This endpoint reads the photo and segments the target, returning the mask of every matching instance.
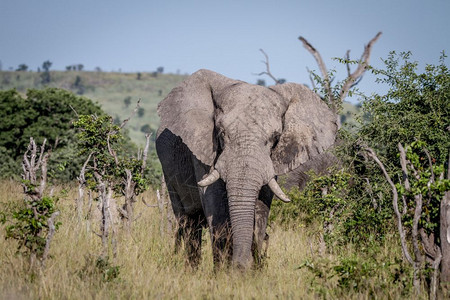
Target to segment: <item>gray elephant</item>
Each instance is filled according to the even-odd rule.
[[[184,239],[189,262],[194,266],[199,263],[201,248],[201,232],[203,227],[209,226],[215,263],[231,261],[232,265],[246,269],[261,255],[270,207],[273,195],[285,202],[290,201],[276,182],[276,176],[284,174],[323,152],[334,143],[337,129],[336,117],[324,102],[313,92],[303,85],[288,83],[267,88],[232,79],[208,70],[198,70],[170,92],[158,107],[161,122],[156,141],[156,151],[161,162],[173,209],[180,226],[176,241],[177,248]]]

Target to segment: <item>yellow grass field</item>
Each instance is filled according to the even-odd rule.
[[[313,258],[318,255],[318,243],[308,235],[305,228],[284,229],[273,223],[268,230],[270,237],[267,266],[259,270],[253,270],[245,273],[229,268],[224,268],[214,271],[208,235],[204,233],[203,259],[198,269],[193,270],[186,266],[182,253],[176,255],[173,250],[173,237],[167,233],[160,234],[161,215],[157,207],[148,208],[139,201],[136,208],[139,217],[135,222],[131,236],[118,227],[118,256],[110,263],[119,267],[120,273],[118,278],[107,281],[95,272],[95,261],[101,250],[101,239],[92,231],[98,231],[98,224],[92,224],[92,229],[87,231],[87,221],[77,221],[74,204],[76,188],[72,187],[65,198],[61,198],[58,204],[61,214],[57,220],[63,223],[55,235],[45,270],[35,276],[31,276],[27,271],[27,258],[16,254],[17,244],[14,240],[5,240],[5,225],[0,225],[0,299],[314,299],[321,298],[330,299],[401,298],[401,290],[389,290],[389,282],[385,288],[378,288],[379,279],[374,280],[370,291],[356,292],[337,289],[337,278],[330,278],[325,281],[317,281],[312,273],[305,268],[298,268],[305,260]],[[21,201],[22,191],[20,184],[12,181],[3,181],[0,185],[0,210],[4,211],[12,208],[14,204]],[[147,203],[156,203],[155,192],[148,191],[143,195]],[[389,256],[390,246],[381,251],[380,255]],[[327,254],[327,259],[332,259],[339,254]]]

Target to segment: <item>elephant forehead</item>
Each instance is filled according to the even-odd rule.
[[[280,97],[268,89],[263,87],[248,85],[241,85],[234,88],[229,89],[220,96],[220,104],[216,113],[216,118],[223,126],[228,127],[232,124],[237,125],[242,125],[251,126],[255,125],[270,128],[281,126],[281,116],[284,108],[283,103],[279,98]]]
[[[282,127],[281,118],[267,107],[258,106],[253,103],[247,103],[247,106],[237,105],[228,111],[220,111],[216,118],[219,126],[226,131],[238,133],[247,130],[254,132],[256,135],[258,131],[268,134],[274,131],[280,131]]]

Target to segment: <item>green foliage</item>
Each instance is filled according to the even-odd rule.
[[[130,96],[126,96],[128,97],[124,98],[124,103],[126,108],[128,108],[131,103],[131,98]]]
[[[439,65],[426,65],[424,73],[417,73],[418,63],[411,61],[411,52],[405,52],[398,54],[391,52],[387,60],[383,60],[387,68],[380,70],[372,70],[378,77],[377,81],[390,87],[386,95],[375,95],[365,100],[363,108],[369,117],[369,121],[363,124],[360,135],[366,141],[378,151],[376,152],[391,162],[397,162],[397,143],[410,144],[417,140],[424,141],[428,146],[428,150],[433,159],[439,164],[443,164],[447,159],[450,146],[450,136],[448,130],[450,122],[450,72],[445,63],[445,54],[441,56]]]
[[[18,244],[17,252],[29,257],[31,270],[35,267],[35,259],[37,259],[43,264],[47,257],[51,239],[54,233],[60,226],[60,222],[54,223],[54,218],[60,213],[56,211],[56,204],[60,198],[49,196],[43,196],[41,188],[42,182],[38,184],[34,181],[22,180],[25,195],[23,202],[19,203],[14,207],[2,212],[2,218],[1,223],[7,223],[5,238],[17,240]]]
[[[51,78],[49,70],[52,64],[51,62],[47,60],[48,61],[43,62],[43,63],[42,67],[44,71],[45,72],[41,73],[41,82],[44,86],[45,85],[51,82]]]
[[[20,64],[16,70],[17,71],[22,71],[24,72],[28,70],[28,66],[25,64]]]
[[[85,87],[83,81],[82,83],[82,78],[78,75],[77,74],[75,81],[72,86],[72,90],[73,88],[79,96],[80,95],[84,94],[86,88]]]
[[[145,109],[141,107],[139,107],[137,113],[138,117],[140,117],[140,118],[144,116],[145,112]]]
[[[12,213],[13,223],[6,227],[6,239],[11,238],[19,241],[19,245],[18,252],[22,249],[25,250],[24,254],[29,255],[32,253],[36,254],[37,258],[41,258],[43,254],[46,243],[46,237],[48,233],[48,220],[55,211],[55,206],[59,198],[45,196],[40,199],[35,200],[25,199],[23,207]],[[58,229],[60,222],[54,225]],[[25,181],[24,184],[28,184]]]
[[[384,290],[389,290],[393,288],[402,290],[403,297],[409,296],[412,291],[411,277],[412,269],[402,263],[401,260],[395,259],[392,260],[378,259],[373,256],[342,256],[335,260],[332,260],[323,258],[314,260],[308,259],[303,262],[298,269],[306,269],[314,275],[311,284],[312,288],[325,296],[327,291],[322,288],[331,281],[336,281],[336,288],[335,292],[337,296],[342,296],[347,295],[350,291],[357,292],[364,292],[370,295],[375,295]]]
[[[29,142],[29,137],[33,136],[38,143],[42,143],[44,137],[48,139],[48,144],[53,147],[51,160],[49,164],[49,169],[54,171],[53,175],[59,180],[64,181],[75,179],[83,162],[83,158],[77,156],[74,150],[76,141],[71,121],[76,118],[76,112],[82,114],[104,114],[98,105],[86,98],[79,97],[67,91],[53,88],[48,88],[43,90],[28,90],[25,98],[14,89],[0,92],[0,148],[0,159],[5,163],[0,167],[2,171],[0,175],[3,178],[13,177],[17,178],[20,171],[19,165],[22,158],[22,154]],[[66,167],[62,170],[58,167],[62,163],[66,163]]]
[[[390,229],[386,223],[391,217],[391,211],[389,207],[379,203],[374,204],[374,199],[370,196],[366,186],[366,181],[358,177],[351,168],[346,171],[344,169],[332,171],[328,175],[320,176],[310,174],[311,178],[304,189],[300,192],[296,187],[287,193],[293,203],[287,206],[274,202],[271,214],[271,221],[277,222],[288,225],[292,224],[314,228],[319,224],[326,243],[329,247],[333,246],[337,252],[339,246],[343,246],[349,243],[359,243],[361,250],[366,249],[374,242],[381,241]]]
[[[152,129],[150,125],[148,124],[146,124],[142,126],[140,130],[141,132],[148,133],[152,133]]]
[[[86,256],[85,259],[85,264],[82,269],[78,272],[78,276],[83,280],[88,280],[98,278],[102,282],[111,282],[115,280],[119,279],[120,271],[120,266],[112,265],[108,256],[104,258],[100,257]]]
[[[135,192],[137,195],[147,189],[149,180],[146,176],[149,171],[147,170],[141,171],[142,162],[134,157],[130,156],[130,152],[125,150],[127,147],[126,138],[122,135],[120,126],[114,124],[112,117],[107,115],[100,116],[92,115],[80,115],[78,120],[74,122],[74,126],[78,131],[77,136],[79,141],[78,145],[80,153],[83,157],[92,156],[93,167],[86,170],[86,178],[88,183],[88,187],[93,190],[97,190],[98,180],[95,175],[96,172],[102,176],[104,180],[112,182],[115,186],[115,190],[119,192],[123,190],[124,180],[126,177],[126,170],[130,171],[132,175],[132,180],[136,183]]]
[[[52,79],[48,86],[62,89],[72,88],[77,76],[81,77],[83,85],[85,88],[83,96],[98,102],[102,107],[103,111],[108,114],[114,116],[118,115],[121,120],[125,119],[131,112],[133,105],[131,100],[129,110],[124,111],[124,99],[129,96],[132,100],[142,98],[141,105],[145,110],[145,116],[142,118],[132,118],[128,124],[129,135],[133,142],[137,145],[143,146],[144,142],[140,128],[145,124],[149,124],[154,128],[158,128],[159,124],[159,118],[156,110],[158,102],[160,102],[166,93],[186,78],[186,75],[166,74],[159,74],[157,78],[152,77],[150,73],[141,72],[141,80],[136,80],[136,73],[92,72],[85,72],[81,73],[75,70],[76,65],[70,70],[74,72],[60,71],[51,71]],[[0,90],[6,90],[14,88],[21,93],[26,93],[27,89],[40,88],[45,88],[41,83],[40,73],[34,72],[22,72],[0,71]],[[90,112],[84,112],[76,109],[79,114],[90,114]],[[20,75],[20,81],[16,80],[16,75]],[[154,151],[153,144],[150,151]],[[72,89],[75,94],[77,89]]]
[[[404,224],[408,226],[412,226],[414,211],[416,205],[415,196],[419,196],[424,198],[422,205],[422,214],[419,220],[419,226],[425,229],[429,233],[433,233],[438,234],[440,213],[440,203],[446,191],[450,190],[450,179],[440,178],[445,172],[445,168],[443,164],[439,165],[434,164],[432,159],[428,160],[424,149],[429,148],[423,141],[417,141],[406,147],[406,159],[410,161],[412,165],[410,172],[415,176],[409,176],[410,189],[406,190],[405,186],[400,183],[396,184],[399,196],[406,200],[408,214],[404,218]]]

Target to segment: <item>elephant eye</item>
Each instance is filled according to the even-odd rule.
[[[220,131],[218,135],[219,145],[222,150],[224,147],[224,139],[225,135],[224,131]]]
[[[271,138],[270,137],[270,141],[272,144],[272,149],[274,149],[277,145],[279,141],[279,139],[281,135],[279,132],[274,132]]]

